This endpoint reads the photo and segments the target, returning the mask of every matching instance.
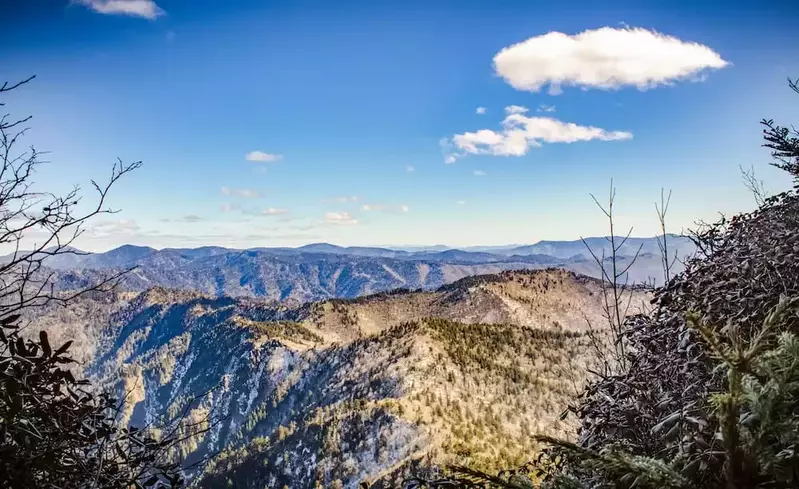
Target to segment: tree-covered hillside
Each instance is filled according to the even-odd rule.
[[[762,187],[752,186],[760,206],[754,211],[700,227],[693,236],[701,253],[686,263],[686,270],[655,291],[652,313],[629,316],[623,331],[627,368],[615,375],[600,376],[592,381],[573,408],[579,427],[577,443],[549,437],[536,437],[548,445],[550,458],[498,476],[454,469],[450,480],[415,482],[413,487],[530,487],[534,478],[544,476],[540,487],[563,488],[615,487],[620,488],[786,488],[799,486],[799,256],[799,193],[795,190],[772,196],[762,195]],[[763,123],[766,147],[772,150],[775,164],[799,183],[799,133],[766,119]],[[790,88],[799,93],[799,88],[793,81]]]

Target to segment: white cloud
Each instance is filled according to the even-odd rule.
[[[220,210],[223,212],[228,212],[232,211],[237,210],[240,208],[238,205],[229,203],[224,203],[220,206]]]
[[[350,196],[341,196],[325,199],[325,202],[332,203],[342,203],[357,202],[360,198],[356,195],[352,195]]]
[[[132,235],[141,230],[141,227],[137,224],[135,220],[129,219],[119,219],[121,220],[101,221],[96,223],[88,228],[88,233],[90,237],[97,238],[102,238],[112,236],[117,236],[121,235],[126,236]]]
[[[466,205],[466,201],[462,200],[459,200],[455,202],[457,203],[455,204],[460,205]]]
[[[476,112],[477,115],[484,115],[486,112],[486,108],[484,107],[477,107]]]
[[[406,171],[409,172],[415,172],[415,167],[411,165],[407,165],[406,167]]]
[[[172,219],[168,218],[162,219],[159,221],[168,223],[172,222],[177,223],[189,223],[191,224],[201,222],[207,220],[202,217],[197,215],[189,214],[178,218]]]
[[[347,212],[327,212],[325,215],[325,222],[330,224],[345,225],[354,225],[359,222],[354,218]]]
[[[529,110],[527,107],[515,105],[509,105],[504,108],[506,114],[522,114],[528,112]]]
[[[530,117],[517,113],[512,113],[503,120],[501,131],[486,129],[454,135],[451,139],[448,147],[452,151],[446,156],[445,163],[452,163],[457,158],[472,154],[503,156],[522,156],[532,147],[537,147],[545,143],[569,143],[594,140],[608,141],[632,139],[632,133],[624,131],[609,131],[591,126],[583,126],[573,123],[568,123],[549,117]]]
[[[478,176],[478,177],[487,175],[486,174],[486,172],[482,170],[474,170],[473,172],[474,176]]]
[[[278,154],[274,154],[266,153],[262,151],[250,151],[246,156],[246,160],[253,162],[276,162],[282,160],[283,156]]]
[[[364,204],[361,209],[366,212],[375,212],[398,213],[406,213],[410,211],[410,207],[406,204],[398,205],[371,204],[370,204]]]
[[[125,15],[141,17],[149,19],[154,19],[166,13],[152,0],[73,0],[75,3],[80,4],[100,14],[117,15]]]
[[[263,209],[260,213],[260,215],[268,216],[283,215],[289,214],[291,212],[287,209],[270,207],[269,208]]]
[[[630,86],[643,90],[683,80],[697,80],[706,70],[723,68],[729,64],[717,53],[707,46],[641,28],[619,28],[605,27],[595,30],[587,30],[574,36],[558,32],[550,32],[502,49],[494,58],[494,70],[517,90],[537,92],[548,83],[551,95],[560,93],[560,86],[576,86],[584,89],[595,88],[607,90]]]
[[[453,155],[454,149],[453,144],[450,138],[441,138],[439,141],[439,145],[441,149],[442,153],[444,157],[445,164],[450,164],[455,163],[456,159]]]
[[[537,110],[537,112],[539,112],[552,113],[556,111],[556,107],[553,105],[540,104]]]
[[[261,193],[255,190],[247,189],[236,189],[225,186],[222,186],[220,190],[223,195],[230,196],[234,196],[253,199],[255,198],[259,198],[263,195]]]

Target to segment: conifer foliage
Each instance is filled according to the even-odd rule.
[[[449,479],[432,481],[410,480],[408,487],[603,488],[636,488],[725,489],[799,487],[799,274],[799,193],[795,190],[762,199],[757,210],[701,227],[692,236],[700,252],[686,263],[686,270],[655,291],[654,312],[627,318],[623,334],[628,345],[624,372],[600,378],[590,384],[571,410],[581,422],[576,443],[539,436],[538,441],[546,445],[547,465],[537,461],[519,470],[494,476],[456,467],[450,468]],[[799,183],[799,135],[793,130],[763,120],[765,147],[772,149],[773,165],[785,170]],[[797,83],[789,80],[790,88],[799,93]]]

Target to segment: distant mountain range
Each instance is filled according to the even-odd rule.
[[[544,241],[531,245],[504,247],[473,247],[466,249],[405,250],[373,247],[342,247],[326,243],[311,244],[295,248],[255,248],[242,250],[217,247],[155,249],[148,247],[126,245],[104,253],[85,253],[66,254],[48,258],[44,264],[57,271],[56,286],[63,291],[87,286],[110,273],[136,267],[122,279],[121,288],[139,292],[157,286],[195,291],[215,296],[260,297],[277,301],[310,301],[331,298],[350,298],[398,288],[431,290],[468,276],[526,269],[561,268],[596,277],[601,274],[583,241],[572,241]],[[638,259],[628,272],[630,282],[662,281],[660,252],[656,238],[630,238],[620,250],[618,259],[625,267],[640,249]],[[670,251],[681,259],[695,252],[693,243],[686,237],[672,236],[668,239]],[[606,237],[594,237],[585,240],[597,256],[610,256],[610,244]],[[679,272],[682,266],[678,263],[673,272]]]
[[[71,341],[75,368],[125,399],[118,419],[138,426],[159,420],[178,422],[184,412],[188,423],[209,427],[209,432],[187,438],[176,448],[187,465],[198,464],[186,473],[197,488],[325,487],[356,488],[365,480],[375,489],[396,488],[408,474],[433,475],[441,467],[453,464],[496,470],[520,465],[534,451],[533,434],[568,436],[570,426],[558,418],[596,367],[596,341],[607,341],[602,284],[594,278],[601,272],[582,242],[547,242],[524,246],[416,250],[312,244],[296,248],[260,248],[241,250],[213,247],[162,250],[128,245],[103,253],[70,253],[44,259],[60,291],[82,288],[119,271],[129,270],[116,290],[85,293],[66,307],[53,303],[25,314],[25,335],[47,330],[54,345]],[[619,265],[626,268],[640,250],[629,272],[629,281],[663,280],[657,239],[635,237],[620,248]],[[694,252],[690,240],[673,236],[668,247],[681,258]],[[633,314],[652,298],[644,289],[633,289],[629,302]],[[611,254],[606,238],[586,239],[598,257]]]
[[[605,330],[600,282],[561,270],[508,272],[466,278],[432,291],[398,291],[351,299],[333,299],[290,307],[252,298],[212,297],[194,292],[156,288],[137,294],[114,292],[83,296],[66,308],[54,305],[30,317],[29,334],[48,329],[55,344],[74,339],[73,351],[96,381],[126,395],[120,419],[140,425],[166,415],[168,420],[188,411],[188,421],[217,420],[209,432],[183,441],[178,449],[188,466],[215,452],[220,454],[191,472],[194,488],[330,487],[357,488],[362,480],[379,489],[397,488],[404,477],[451,464],[479,466],[495,471],[519,462],[534,451],[533,433],[565,437],[569,427],[558,416],[579,391],[596,359],[592,344],[596,337],[585,334],[589,320],[595,332]],[[637,289],[630,300],[633,313],[649,301],[649,294]]]

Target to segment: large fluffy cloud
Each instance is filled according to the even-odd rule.
[[[75,3],[81,4],[98,13],[113,15],[123,15],[136,16],[151,19],[153,19],[165,13],[153,0],[75,0]]]
[[[559,32],[550,32],[502,49],[494,58],[494,70],[516,89],[537,92],[545,85],[549,83],[551,93],[559,93],[561,85],[571,85],[583,88],[616,89],[625,86],[634,86],[642,90],[682,80],[696,80],[707,70],[722,68],[730,64],[708,46],[641,28],[618,28],[604,27],[572,35]]]
[[[569,143],[594,140],[611,141],[632,139],[632,133],[624,131],[611,131],[591,126],[583,126],[573,123],[569,123],[548,117],[529,117],[521,113],[515,112],[509,114],[502,122],[501,130],[482,129],[475,132],[466,132],[441,141],[445,151],[445,163],[454,163],[457,158],[472,154],[483,154],[501,156],[523,156],[530,148],[540,146],[544,143]]]

